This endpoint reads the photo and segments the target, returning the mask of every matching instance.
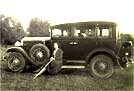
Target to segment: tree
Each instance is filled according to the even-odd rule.
[[[22,37],[23,38],[25,35],[25,33],[22,26],[21,27],[21,23],[17,21],[18,20],[11,18],[13,17],[7,17],[3,15],[0,15],[0,37],[1,35],[0,39],[1,37],[0,41],[1,39],[0,44],[13,44],[17,41],[20,41]]]
[[[24,37],[26,36],[26,33],[25,33],[23,28],[20,22],[17,22],[15,25],[14,29],[13,29],[16,35],[18,41],[19,41]]]
[[[36,18],[32,18],[34,19],[31,19],[28,30],[27,31],[29,32],[29,36],[32,37],[46,37],[50,36],[49,31],[49,27],[50,23],[49,25],[48,21],[41,21],[43,20]]]

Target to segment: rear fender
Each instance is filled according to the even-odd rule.
[[[90,53],[88,55],[86,59],[87,62],[89,63],[92,58],[93,57],[98,54],[105,54],[111,56],[114,63],[114,64],[118,64],[118,57],[115,53],[115,52],[109,49],[105,48],[101,48],[94,50]]]

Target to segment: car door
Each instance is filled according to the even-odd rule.
[[[98,26],[97,29],[97,35],[98,49],[100,47],[110,49],[116,51],[115,47],[116,48],[115,46],[117,45],[115,45],[116,43],[116,42],[113,37],[115,35],[112,35],[113,31],[113,27],[112,26],[107,24],[103,24],[102,26],[102,24]]]
[[[64,53],[63,56],[64,59],[70,60],[74,59],[74,48],[73,43],[72,32],[72,28],[70,27],[65,28],[67,27],[65,27],[63,28],[53,29],[52,32],[52,38],[53,42],[57,42],[61,45],[60,46]],[[56,31],[55,33],[53,32]]]
[[[83,60],[86,59],[87,55],[93,50],[97,47],[96,44],[97,46],[96,37],[95,27],[91,26],[93,27],[87,26],[78,26],[80,27],[76,27],[74,30],[73,42],[74,50],[73,48],[74,52],[74,55],[75,59]]]

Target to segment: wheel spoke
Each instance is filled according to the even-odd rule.
[[[34,61],[39,64],[43,64],[40,62],[43,62],[46,56],[44,55],[46,54],[44,50],[41,50],[41,48],[37,48],[33,53],[35,61],[34,59]],[[42,57],[39,57],[37,56],[40,51],[42,54],[41,53]]]
[[[110,58],[103,56],[97,56],[95,60],[92,60],[93,63],[92,68],[93,71],[95,75],[101,77],[106,77],[110,75],[108,74],[112,74],[112,64],[109,63],[112,63],[108,61],[112,61],[108,59]]]

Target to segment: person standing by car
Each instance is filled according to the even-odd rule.
[[[32,79],[34,79],[38,76],[42,74],[46,69],[47,66],[47,71],[51,74],[55,74],[59,72],[61,69],[62,64],[63,62],[62,63],[63,55],[63,51],[60,47],[59,49],[59,44],[58,43],[54,43],[54,50],[51,58],[49,59],[51,60],[47,63],[49,64],[45,64],[47,65],[41,67],[41,68],[38,69],[39,72],[36,74],[35,73],[35,77]]]
[[[53,60],[48,67],[48,71],[50,74],[54,74],[58,73],[61,69],[61,67],[63,63],[62,60],[63,62],[62,58],[63,60],[63,51],[60,47],[59,49],[59,44],[58,43],[54,43],[54,45],[55,51],[54,49],[53,54],[51,58],[49,59],[52,60]]]

